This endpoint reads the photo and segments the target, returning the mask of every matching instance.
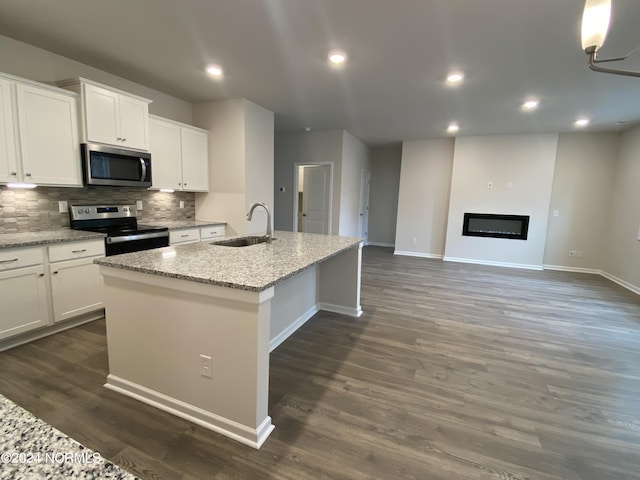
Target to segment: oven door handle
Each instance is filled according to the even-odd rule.
[[[168,231],[161,231],[163,232],[147,233],[130,235],[111,237],[106,237],[106,243],[110,244],[127,242],[128,241],[151,239],[156,238],[169,237]]]
[[[147,172],[147,167],[145,162],[143,158],[140,158],[141,168],[141,172],[142,172],[141,176],[140,181],[143,182],[146,180]]]

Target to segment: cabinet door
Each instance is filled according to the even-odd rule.
[[[49,315],[46,285],[43,265],[36,266],[0,272],[0,297],[2,301],[0,305],[0,339],[26,332],[33,329],[47,325],[49,321]]]
[[[153,188],[159,189],[164,188],[179,190],[182,186],[181,171],[181,141],[180,134],[181,130],[180,126],[154,118],[150,118],[150,149],[152,157],[152,180]]]
[[[183,190],[190,191],[201,191],[205,192],[209,191],[208,162],[208,134],[199,130],[194,130],[186,128],[182,128],[182,168]]]
[[[24,181],[48,185],[66,185],[81,186],[80,156],[77,125],[76,99],[71,96],[28,85],[17,84],[16,88],[19,117],[19,134]]]
[[[0,78],[0,182],[15,182],[20,180],[18,168],[17,155],[15,141],[14,118],[12,103],[11,82]]]
[[[94,142],[104,143],[121,146],[122,142],[117,139],[121,138],[119,132],[119,94],[90,84],[84,84],[84,103],[87,141]]]
[[[54,318],[54,323],[103,308],[102,295],[102,278],[100,274],[98,265],[93,264],[93,259],[96,257],[52,263],[50,267]]]
[[[120,123],[120,129],[121,145],[131,148],[145,150],[149,150],[148,129],[148,104],[143,101],[123,95],[119,95]]]

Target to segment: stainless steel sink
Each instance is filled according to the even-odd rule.
[[[258,244],[267,242],[268,238],[267,236],[246,236],[248,237],[234,238],[236,239],[223,240],[211,243],[211,245],[225,246],[228,247],[244,247]]]

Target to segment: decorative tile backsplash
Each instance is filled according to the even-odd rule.
[[[69,227],[69,212],[59,213],[58,201],[67,201],[68,205],[79,204],[134,204],[138,200],[143,201],[143,210],[138,212],[139,223],[150,222],[182,220],[195,218],[195,194],[186,192],[165,193],[136,188],[118,187],[94,187],[74,188],[38,187],[32,190],[12,189],[0,185],[0,233],[15,233],[33,231],[52,230],[63,227]],[[184,208],[179,208],[179,201],[184,201]]]

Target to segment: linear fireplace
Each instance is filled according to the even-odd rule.
[[[464,213],[463,231],[461,235],[468,236],[473,236],[514,239],[527,240],[529,221],[530,216],[514,215],[481,214],[475,213]]]

